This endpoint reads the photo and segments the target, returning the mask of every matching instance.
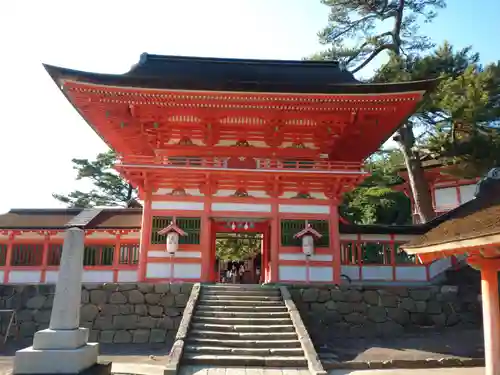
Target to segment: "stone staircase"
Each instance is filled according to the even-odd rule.
[[[308,364],[289,313],[282,298],[280,289],[271,287],[262,287],[258,285],[211,285],[202,287],[196,308],[192,317],[191,326],[187,336],[182,363],[187,364],[200,364],[226,367],[233,366],[282,367],[307,368]]]

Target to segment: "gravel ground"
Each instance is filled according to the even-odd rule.
[[[484,358],[484,352],[482,330],[461,330],[451,329],[446,331],[439,332],[423,330],[418,333],[409,334],[398,338],[363,338],[343,339],[329,338],[327,332],[321,343],[316,345],[320,358],[325,361],[332,360],[343,362],[348,361],[374,361],[401,360],[437,359],[450,357],[469,358]]]

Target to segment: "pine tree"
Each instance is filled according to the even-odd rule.
[[[429,38],[419,34],[418,21],[429,22],[435,18],[437,10],[444,8],[446,4],[444,0],[322,0],[322,3],[330,7],[330,12],[327,26],[319,34],[320,42],[332,47],[314,57],[339,60],[346,68],[355,73],[364,68],[378,56],[383,53],[388,53],[392,56],[398,57],[420,53],[434,46]],[[414,198],[415,208],[422,222],[430,220],[434,215],[429,188],[425,179],[418,150],[414,148],[416,141],[413,121],[407,121],[399,129],[395,138],[403,154]],[[354,43],[353,47],[348,45]]]
[[[60,194],[53,194],[54,198],[66,204],[70,207],[80,207],[84,208],[98,206],[112,206],[141,207],[137,200],[137,191],[112,168],[116,161],[116,154],[112,149],[106,152],[98,154],[95,160],[81,159],[73,159],[74,168],[77,172],[77,180],[87,179],[91,180],[94,186],[89,192],[84,192],[76,190],[66,195]]]

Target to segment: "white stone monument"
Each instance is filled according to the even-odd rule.
[[[79,327],[82,276],[83,272],[84,231],[78,228],[70,228],[66,230],[64,242],[58,277],[49,328],[35,333],[33,342],[33,346],[17,351],[15,356],[14,367],[14,374],[77,374],[91,367],[97,363],[98,355],[98,343],[88,343],[88,329]]]

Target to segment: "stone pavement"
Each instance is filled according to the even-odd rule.
[[[241,367],[227,368],[209,368],[202,366],[185,366],[180,370],[179,375],[310,375],[309,371],[305,369],[287,369],[267,368],[263,369],[259,368],[245,368]],[[332,370],[327,373],[330,375],[484,375],[484,368],[436,368],[434,369],[409,369],[405,370],[401,369],[385,370]]]
[[[310,372],[306,369],[297,369],[291,368],[287,369],[273,368],[241,367],[217,368],[208,368],[205,366],[185,366],[180,369],[179,375],[310,375]]]
[[[327,373],[330,375],[484,375],[484,368],[480,367],[472,368],[461,367],[463,368],[444,368],[422,369],[401,369],[379,370],[332,370]]]

